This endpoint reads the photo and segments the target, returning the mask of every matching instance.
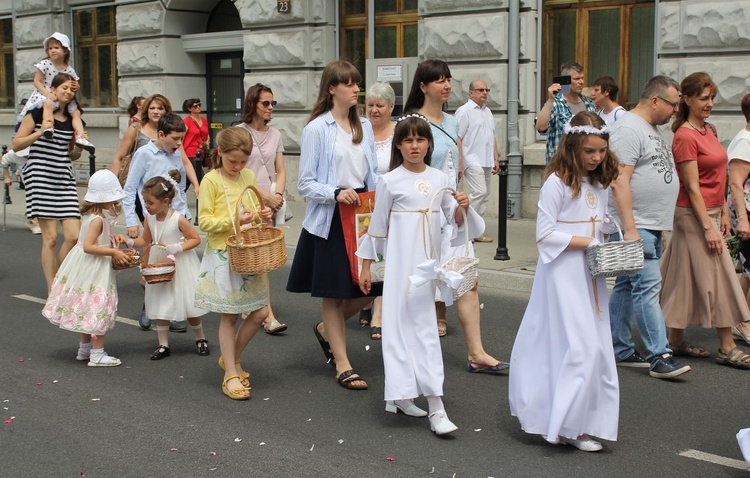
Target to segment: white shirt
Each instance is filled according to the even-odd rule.
[[[487,167],[491,168],[494,166],[495,126],[493,114],[486,105],[480,106],[471,99],[457,109],[455,115],[459,122],[459,136],[462,140],[463,162],[464,169],[471,166],[478,167]]]
[[[359,189],[364,187],[364,182],[368,171],[368,167],[363,148],[361,144],[354,144],[352,141],[353,134],[345,131],[341,126],[337,124],[337,129],[335,155],[337,182],[338,187]]]
[[[744,161],[750,162],[750,133],[747,129],[743,128],[731,141],[727,149],[728,158],[731,163],[731,159],[740,159]]]

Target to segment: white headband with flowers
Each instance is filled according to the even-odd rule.
[[[572,127],[568,121],[564,126],[563,130],[565,134],[592,134],[601,136],[607,134],[607,135],[611,133],[611,129],[607,124],[603,125],[601,129],[595,127],[590,125],[573,126]]]

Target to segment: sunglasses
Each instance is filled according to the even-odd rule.
[[[264,108],[268,108],[270,106],[277,107],[275,106],[279,103],[276,101],[271,101],[265,100],[267,101],[261,101],[260,103]]]
[[[194,103],[191,107],[200,107],[203,105],[200,103]]]
[[[490,89],[488,88],[474,88],[471,90],[484,93],[485,92],[489,93],[490,91]]]

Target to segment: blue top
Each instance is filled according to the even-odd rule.
[[[301,148],[298,181],[298,191],[306,200],[306,214],[301,226],[310,233],[327,240],[336,203],[334,192],[338,188],[335,157],[335,150],[337,131],[337,124],[330,111],[310,121],[304,128],[301,135]],[[375,190],[377,164],[374,135],[371,124],[368,120],[361,118],[363,132],[363,139],[361,143],[368,166],[364,182],[368,191]]]
[[[179,189],[176,193],[171,205],[172,209],[191,220],[185,191],[186,187],[186,173],[183,165],[181,153],[177,150],[170,154],[156,147],[154,140],[137,150],[133,156],[124,188],[124,196],[122,200],[127,227],[138,226],[138,219],[135,213],[135,195],[137,191],[145,214],[146,210],[141,192],[145,183],[152,178],[158,176],[167,176],[170,170],[177,169],[182,177],[179,183]]]
[[[443,124],[436,124],[430,121],[431,130],[433,137],[434,147],[431,159],[431,166],[444,172],[445,161],[449,152],[450,152],[454,170],[458,172],[459,153],[457,143],[459,122],[453,115],[443,113]]]

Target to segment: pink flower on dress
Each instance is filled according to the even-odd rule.
[[[79,315],[83,315],[88,309],[88,294],[80,291],[76,291],[73,307],[72,307],[74,312]]]
[[[77,320],[77,316],[73,312],[69,310],[65,310],[62,314],[60,322],[60,326],[65,329],[74,330],[76,326]]]
[[[108,299],[103,289],[98,285],[89,296],[89,310],[94,313],[102,312],[107,304]]]
[[[84,331],[91,333],[100,332],[101,330],[100,324],[98,324],[98,320],[95,314],[89,311],[82,318],[81,324]]]
[[[62,283],[56,279],[55,279],[52,286],[49,296],[52,297],[58,297],[62,292],[64,287]]]

